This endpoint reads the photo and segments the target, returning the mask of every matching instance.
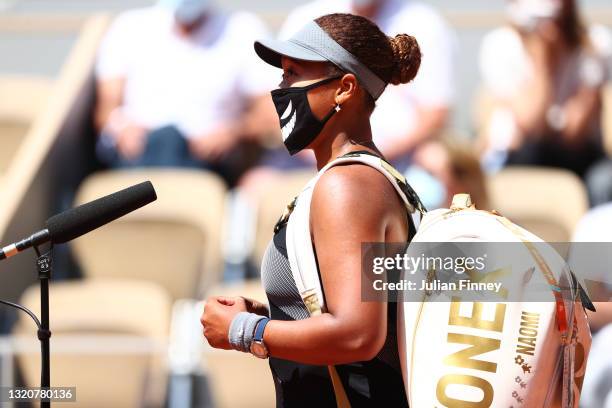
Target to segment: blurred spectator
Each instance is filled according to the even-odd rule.
[[[448,118],[454,92],[453,58],[456,45],[455,35],[436,11],[429,6],[418,1],[392,0],[316,0],[297,8],[289,14],[279,33],[280,38],[287,39],[308,22],[322,15],[336,12],[362,15],[374,21],[386,34],[392,36],[402,32],[415,36],[423,53],[423,60],[416,79],[410,84],[388,88],[377,102],[377,108],[371,116],[373,140],[388,160],[403,172],[408,165],[411,154],[419,143],[436,134],[444,127]],[[307,151],[291,158],[282,148],[271,153],[261,161],[262,166],[269,166],[268,170],[260,169],[257,175],[263,177],[251,177],[249,181],[262,180],[264,175],[270,175],[270,168],[281,169],[300,167],[315,167],[311,152]]]
[[[591,206],[595,207],[607,203],[612,202],[612,160],[608,159],[599,162],[590,168],[585,177],[585,181],[587,185],[589,194],[589,199]]]
[[[603,276],[595,280],[600,281],[599,285],[589,287],[589,293],[594,302],[597,312],[588,312],[590,325],[593,332],[593,339],[582,390],[580,406],[586,408],[612,408],[612,362],[610,358],[612,354],[612,304],[610,300],[612,296],[612,282],[610,278],[609,265],[598,265],[602,270]],[[573,242],[577,242],[581,245],[591,245],[588,243],[612,243],[612,229],[604,227],[612,224],[612,202],[590,210],[579,223],[574,234]],[[580,262],[587,266],[593,263],[591,259],[580,260],[581,254],[586,255],[590,252],[585,248],[579,248],[570,252],[570,262]]]
[[[607,325],[593,338],[582,389],[580,403],[580,407],[585,408],[612,408],[612,362],[610,358],[612,354],[612,325]]]
[[[504,164],[540,165],[567,168],[583,177],[590,166],[605,157],[602,142],[601,115],[602,89],[608,78],[612,52],[612,36],[603,26],[586,27],[580,18],[576,2],[572,0],[507,0],[508,25],[495,30],[485,36],[481,48],[480,65],[485,87],[493,100],[493,107],[485,137],[484,160],[488,169],[495,169]]]
[[[182,166],[210,168],[224,175],[232,171],[230,158],[240,147],[243,141],[252,139],[277,125],[277,119],[268,93],[275,80],[270,72],[256,57],[252,49],[253,41],[268,34],[262,22],[254,15],[244,12],[224,13],[216,9],[210,0],[164,0],[151,7],[124,12],[115,19],[104,39],[99,52],[96,70],[98,85],[98,97],[95,118],[100,134],[97,151],[101,160],[113,167],[146,166]]]
[[[489,207],[484,175],[477,156],[469,145],[455,138],[446,138],[430,140],[420,145],[414,153],[413,162],[405,173],[407,180],[416,191],[428,210],[444,207],[449,208],[454,195],[460,193],[469,193],[477,209],[488,209]]]
[[[612,242],[612,230],[609,228],[602,228],[602,226],[607,226],[612,225],[612,202],[592,209],[586,214],[582,218],[576,227],[573,238],[573,242]]]
[[[590,255],[585,248],[581,248],[580,245],[589,245],[589,243],[609,243],[612,247],[612,229],[603,227],[612,225],[612,203],[592,208],[581,220],[577,225],[573,235],[572,242],[580,243],[576,250],[570,252],[570,262],[575,262],[579,263],[573,270],[581,271],[586,266],[591,265],[592,260],[581,258],[585,256]],[[598,302],[599,299],[612,299],[612,278],[608,274],[610,265],[596,265],[603,268],[601,276],[588,276],[600,283],[594,287],[589,287],[588,289],[597,309],[596,313],[589,313],[591,328],[596,331],[608,324],[612,323],[612,303],[608,302]],[[602,258],[605,259],[609,254],[602,254]]]

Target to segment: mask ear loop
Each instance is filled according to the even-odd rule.
[[[324,125],[333,115],[341,110],[341,107],[339,103],[336,103],[336,106],[331,109],[328,113],[321,121],[322,124]]]

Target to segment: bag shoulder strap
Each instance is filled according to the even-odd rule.
[[[401,191],[403,200],[409,204],[412,211],[410,212],[418,211],[421,215],[425,214],[427,210],[414,190],[408,183],[405,177],[389,163],[379,156],[369,151],[363,150],[351,152],[339,157],[343,158],[359,157],[363,158],[365,156],[373,158],[380,161],[380,166],[387,172],[386,176],[391,175],[394,179]]]
[[[287,223],[286,243],[288,257],[296,285],[300,294],[311,315],[320,314],[325,308],[324,294],[322,290],[310,232],[310,206],[315,185],[319,178],[330,168],[337,165],[347,163],[362,163],[379,170],[392,184],[404,203],[410,217],[412,235],[418,226],[422,217],[426,210],[415,192],[408,184],[403,176],[387,162],[370,152],[359,151],[349,153],[339,157],[327,164],[310,180],[299,194],[288,207],[285,216],[281,217],[280,224],[284,218]]]

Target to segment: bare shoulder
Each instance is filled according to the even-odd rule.
[[[334,166],[325,172],[316,183],[313,194],[312,207],[313,212],[357,211],[360,217],[377,217],[384,213],[389,211],[389,204],[394,202],[393,197],[396,193],[392,185],[380,171],[367,165],[356,163],[348,163]]]

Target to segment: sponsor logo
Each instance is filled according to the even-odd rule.
[[[533,356],[536,348],[536,343],[538,332],[539,318],[539,314],[522,311],[520,324],[518,341],[516,349],[516,353],[526,355]]]
[[[282,136],[284,142],[292,132],[295,126],[297,118],[297,111],[294,111],[290,119],[281,129]],[[281,121],[287,118],[291,114],[292,108],[292,102],[290,101],[289,105],[281,117]]]
[[[453,298],[450,308],[449,317],[449,331],[446,342],[467,345],[467,347],[444,357],[443,361],[445,365],[469,370],[465,373],[456,373],[443,375],[437,383],[436,394],[438,401],[446,407],[490,407],[494,397],[494,390],[492,385],[486,378],[485,373],[495,373],[497,369],[497,362],[478,356],[501,349],[501,341],[495,336],[503,331],[506,307],[504,303],[465,302],[472,305],[471,316],[460,315],[460,298]],[[460,399],[456,392],[451,396],[448,392],[449,388],[456,388],[462,386],[480,389],[482,396],[480,401]],[[479,335],[453,332],[453,326],[474,329],[490,333]],[[483,317],[485,306],[494,308],[493,320]]]

